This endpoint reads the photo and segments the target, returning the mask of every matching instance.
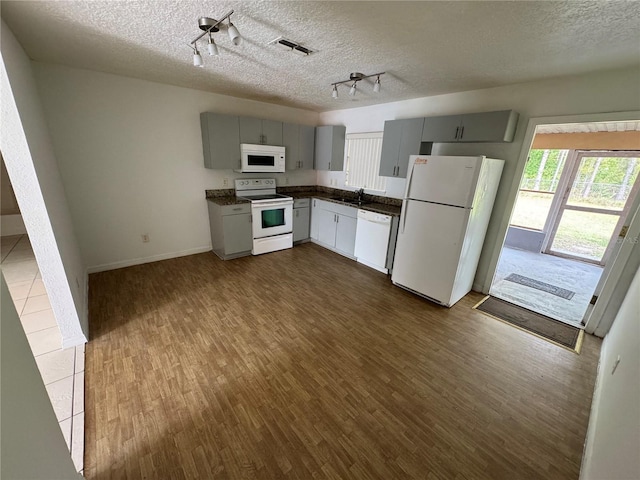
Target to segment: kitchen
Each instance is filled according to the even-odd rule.
[[[86,65],[64,66],[46,57],[38,57],[30,46],[31,61],[24,55],[33,77],[33,95],[42,98],[43,117],[47,125],[83,261],[82,272],[107,274],[123,267],[155,270],[156,277],[144,274],[150,296],[155,291],[165,294],[154,298],[161,307],[172,294],[168,284],[158,285],[160,277],[180,284],[189,271],[162,271],[162,265],[176,265],[182,256],[192,270],[219,282],[204,306],[225,316],[239,306],[232,297],[251,283],[241,268],[248,265],[255,278],[262,278],[258,266],[278,268],[276,259],[284,256],[298,263],[282,272],[282,285],[298,289],[302,299],[309,301],[309,305],[268,300],[270,322],[274,312],[298,310],[306,318],[312,314],[311,305],[325,305],[326,325],[315,339],[326,349],[342,335],[362,335],[351,346],[353,352],[362,352],[370,328],[384,331],[387,339],[370,343],[373,352],[382,352],[386,341],[389,363],[402,352],[389,339],[404,337],[403,347],[411,349],[409,333],[400,335],[388,321],[389,317],[409,326],[424,351],[440,352],[441,366],[432,358],[412,357],[416,366],[427,362],[432,372],[442,367],[456,377],[447,365],[456,366],[457,354],[446,346],[461,342],[430,334],[455,331],[463,325],[480,339],[483,329],[462,317],[393,286],[387,277],[309,242],[281,252],[215,263],[216,269],[197,264],[204,254],[213,257],[205,190],[234,189],[235,181],[244,178],[275,178],[278,187],[343,189],[345,170],[300,169],[275,175],[265,174],[249,177],[230,168],[221,171],[204,169],[199,114],[207,111],[309,126],[346,126],[346,133],[383,132],[385,121],[515,109],[521,115],[513,142],[485,144],[435,143],[432,155],[461,156],[485,155],[506,161],[476,278],[478,291],[491,272],[491,248],[500,241],[501,225],[510,208],[509,189],[522,163],[520,156],[528,118],[561,115],[578,115],[599,112],[623,112],[636,107],[637,69],[628,67],[506,85],[403,99],[377,105],[356,99],[346,106],[338,100],[321,112],[263,100],[267,97],[245,98],[193,88],[159,76],[151,78],[124,72],[101,73]],[[400,305],[424,308],[423,315],[435,329],[431,332],[408,318],[409,313],[392,309]],[[401,203],[407,180],[389,176],[386,197]],[[372,304],[385,315],[369,326],[359,318],[355,307],[362,308]],[[292,271],[297,264],[310,269],[312,260],[318,277],[305,284],[305,277]],[[352,322],[353,329],[337,328],[329,340],[321,341],[333,324],[331,318]],[[345,294],[355,304],[342,310],[352,316],[345,320],[338,308],[330,304]],[[287,293],[274,284],[262,284],[263,296]],[[474,376],[471,362],[458,377],[465,386]],[[338,275],[345,268],[361,287],[362,291]],[[102,342],[108,337],[97,319],[92,328],[105,335],[94,339]],[[348,401],[355,391],[338,391],[346,395],[340,406],[349,411]],[[257,310],[251,309],[246,319],[256,320],[253,326],[260,329]],[[356,68],[350,65],[331,80],[339,80]],[[388,398],[400,387],[398,380],[391,379]],[[390,294],[392,301],[374,295],[379,287]],[[412,368],[408,359],[395,372],[404,383],[401,368]],[[499,352],[504,347],[496,340],[485,344]],[[293,471],[304,468],[299,459],[291,458]],[[441,392],[455,392],[456,385],[444,383]],[[279,323],[282,343],[286,340],[287,325]],[[330,371],[340,372],[339,362],[324,365]],[[462,417],[479,430],[487,425],[473,424],[473,415]],[[317,371],[317,382],[326,382],[329,376]],[[181,346],[166,344],[167,356]],[[535,364],[536,355],[527,353],[523,359]],[[451,417],[451,425],[460,430],[465,426]],[[383,77],[382,92],[394,84]],[[522,364],[525,380],[535,383]],[[501,358],[505,365],[513,360],[507,354]],[[365,71],[391,70],[387,65]],[[366,357],[367,365],[375,365],[374,357]],[[139,300],[122,294],[135,306]],[[527,350],[525,342],[515,339],[516,344]],[[346,353],[338,348],[329,350],[331,354]],[[19,41],[27,45],[26,35],[22,34]],[[284,367],[280,376],[285,379],[288,371]],[[300,423],[305,416],[292,414]],[[183,318],[195,327],[188,314]],[[224,338],[233,345],[233,335]],[[3,18],[11,12],[3,7]],[[505,333],[511,340],[519,336]],[[177,333],[182,340],[186,330]],[[353,380],[360,372],[353,369]],[[418,374],[429,376],[429,369]],[[392,59],[392,53],[380,57]],[[226,358],[220,350],[220,362]]]
[[[324,188],[276,187],[276,178],[255,179],[250,176],[257,173],[280,174],[303,167],[330,170],[343,170],[346,164],[345,126],[321,126],[316,128],[273,121],[205,112],[200,115],[205,168],[224,170],[231,167],[247,175],[235,181],[235,192],[226,189],[206,191],[213,251],[223,260],[278,251],[309,240],[384,273],[391,273],[396,258],[399,265],[392,278],[393,283],[446,306],[451,306],[471,290],[504,161],[483,158],[429,156],[433,143],[452,142],[511,142],[515,133],[519,115],[512,110],[475,114],[386,121],[380,150],[363,161],[379,165],[379,176],[407,177],[407,189],[402,210],[398,201],[364,193],[364,185],[357,191]],[[413,198],[419,200],[411,210],[421,205],[454,205],[450,209],[438,208],[411,215],[408,208]],[[396,248],[399,223],[401,247]],[[428,225],[427,232],[419,233],[420,225]],[[468,212],[457,220],[451,221],[461,212]]]

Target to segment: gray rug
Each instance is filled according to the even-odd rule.
[[[580,342],[582,330],[537,313],[488,295],[482,302],[474,307],[478,310],[482,311],[498,319],[509,323],[578,352],[580,348]]]
[[[533,288],[569,300],[575,295],[575,292],[550,284],[517,274],[511,274],[505,278],[505,280]]]

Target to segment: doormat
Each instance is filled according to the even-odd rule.
[[[504,279],[505,280],[543,291],[562,298],[569,300],[575,295],[575,292],[550,284],[517,274],[512,273]]]
[[[551,318],[491,296],[487,296],[472,308],[482,311],[492,317],[524,330],[558,345],[579,353],[584,333],[582,329],[566,324]]]

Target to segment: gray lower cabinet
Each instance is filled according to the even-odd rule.
[[[293,207],[293,242],[302,242],[308,240],[310,236],[310,199],[295,199]]]
[[[350,258],[354,258],[355,242],[357,223],[357,208],[337,204],[316,199],[314,199],[315,206],[312,209],[312,239],[320,245],[335,251]]]
[[[467,142],[471,143],[490,142],[512,142],[516,128],[519,114],[512,110],[500,111],[448,116],[428,117],[424,118],[424,125],[422,135],[422,142]]]
[[[284,123],[282,135],[283,139],[283,144],[286,149],[285,153],[286,157],[286,170],[313,169],[314,163],[315,137],[315,127],[311,126]]]
[[[315,128],[315,169],[319,170],[342,171],[344,167],[344,153],[346,133],[346,126],[320,126]]]
[[[203,143],[204,167],[212,169],[221,169],[230,170],[240,168],[240,149],[239,120],[237,116],[227,115],[223,115],[209,112],[205,112],[200,115],[202,139]]]
[[[283,146],[283,123],[277,121],[248,117],[239,117],[239,133],[240,143],[273,145],[278,146]]]
[[[222,206],[208,200],[209,217],[213,252],[222,259],[225,260],[251,254],[253,242],[251,208],[249,203]]]
[[[311,199],[311,208],[310,231],[310,238],[317,241],[319,234],[319,209],[320,201],[316,199]]]
[[[423,131],[424,118],[416,118],[412,119],[402,119],[385,121],[383,139],[379,172],[379,176],[406,178],[407,174],[410,155],[416,155],[420,153]]]

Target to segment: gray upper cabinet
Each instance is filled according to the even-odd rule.
[[[346,130],[346,126],[321,126],[315,128],[315,168],[318,170],[342,171],[344,166],[344,153]]]
[[[379,176],[406,178],[408,168],[408,164],[410,155],[416,155],[420,153],[420,148],[422,139],[424,118],[417,118],[413,119],[404,119],[385,121],[382,147]]]
[[[509,142],[513,141],[519,115],[510,109],[505,111],[486,112],[471,114],[449,116],[429,117],[425,118],[422,136],[422,142]]]
[[[207,112],[205,112],[200,115],[203,145],[204,167],[212,169],[235,169],[240,168],[240,151],[239,120],[237,116],[225,115]]]
[[[281,122],[270,120],[262,120],[262,135],[263,133],[264,144],[278,146],[283,146],[283,123]]]
[[[452,116],[425,117],[422,135],[422,141],[431,142],[457,142],[461,124],[462,122],[462,115],[456,115]]]
[[[379,172],[379,176],[391,177],[395,176],[397,168],[400,145],[402,134],[402,120],[387,120],[384,125],[383,139],[381,151],[381,156]]]
[[[307,169],[313,169],[314,150],[315,142],[315,127],[311,126],[283,123],[283,144],[286,149],[286,170]]]
[[[239,131],[240,143],[274,145],[279,146],[283,146],[283,124],[281,122],[250,117],[239,117]]]
[[[299,152],[300,169],[314,169],[315,144],[315,126],[300,125],[300,138]]]
[[[464,115],[459,141],[468,142],[512,142],[515,132],[519,115],[515,112],[511,110],[502,111],[479,113]]]

